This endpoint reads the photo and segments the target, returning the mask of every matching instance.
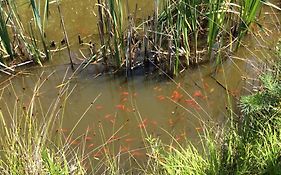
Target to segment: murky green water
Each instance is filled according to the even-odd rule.
[[[74,135],[79,136],[88,131],[87,150],[104,143],[102,138],[106,140],[114,135],[114,140],[111,144],[115,147],[115,152],[126,152],[140,148],[140,151],[132,151],[140,160],[145,158],[143,139],[144,133],[162,138],[165,143],[170,143],[172,135],[178,142],[195,141],[202,130],[202,121],[210,123],[221,124],[227,120],[227,107],[232,103],[234,111],[239,96],[250,91],[251,84],[256,82],[250,78],[256,78],[259,68],[257,62],[274,57],[272,49],[280,33],[280,14],[275,14],[273,10],[265,7],[266,14],[260,18],[260,22],[266,26],[266,33],[255,31],[257,35],[249,35],[240,49],[221,66],[217,70],[218,74],[213,74],[215,70],[213,64],[206,64],[195,68],[191,68],[173,80],[165,79],[150,75],[139,75],[133,76],[128,79],[110,75],[96,77],[96,69],[93,64],[85,71],[75,76],[71,83],[71,87],[75,87],[67,102],[65,111],[63,127],[57,129],[61,130],[62,134],[66,134],[79,122]],[[33,67],[22,71],[25,73],[12,78],[10,82],[2,83],[2,87],[10,83],[14,86],[7,86],[2,92],[1,108],[5,108],[6,104],[12,109],[16,95],[27,99],[32,93],[32,89],[43,71],[43,77],[46,77],[53,72],[42,88],[39,97],[43,110],[46,111],[51,103],[57,96],[57,89],[69,67],[67,54],[62,52],[44,67]],[[86,0],[80,1],[64,0],[62,4],[64,16],[68,34],[70,36],[73,52],[79,56],[78,49],[79,49],[77,37],[80,33],[86,42],[93,41],[98,43],[97,19],[94,8],[95,1]],[[56,12],[52,11],[48,27],[48,36],[59,43],[63,35]],[[147,16],[153,9],[151,1],[147,0],[142,1],[130,0],[130,8],[134,9],[137,1],[137,15],[140,19]],[[91,103],[98,95],[99,97],[95,103],[80,121],[79,120]],[[100,156],[99,151],[95,151],[90,155],[96,158]],[[71,75],[73,71],[69,70],[67,77]],[[1,75],[2,81],[8,78]],[[74,144],[79,144],[81,139],[79,139]]]

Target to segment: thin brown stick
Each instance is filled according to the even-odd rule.
[[[61,10],[60,5],[58,1],[59,0],[56,0],[57,4],[58,11],[60,15],[61,24],[62,26],[63,32],[66,42],[68,53],[70,61],[71,67],[74,71],[74,66],[71,54],[69,42],[68,36],[66,30],[64,21]]]

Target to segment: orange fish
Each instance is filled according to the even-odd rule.
[[[188,99],[184,101],[186,102],[184,103],[186,103],[193,108],[197,110],[201,110],[200,106],[192,99]]]
[[[111,119],[109,120],[113,125],[115,123],[115,119]]]
[[[127,102],[128,100],[128,98],[124,98],[120,101],[123,102]]]
[[[172,118],[169,118],[168,123],[170,127],[174,126],[174,122]]]
[[[204,96],[199,89],[197,92],[196,90],[193,94],[193,97],[198,97],[203,99],[207,99],[207,96]]]
[[[72,145],[78,145],[80,142],[76,140],[74,140],[69,143]]]
[[[123,94],[120,95],[127,96],[129,95],[129,92],[125,92],[127,91],[121,93]]]
[[[158,96],[156,97],[161,101],[165,100],[165,96],[160,95]]]
[[[141,152],[136,150],[132,150],[134,151],[131,151],[131,155],[135,157],[139,157],[144,155],[145,154]]]
[[[107,114],[107,116],[106,114],[104,118],[106,119],[110,119],[114,116],[111,114]]]
[[[137,126],[142,129],[146,128],[148,123],[147,119],[145,119]]]
[[[196,104],[196,102],[192,99],[186,99],[185,102],[186,103],[190,105]]]
[[[209,89],[209,87],[208,83],[205,82],[204,85],[204,89]]]
[[[105,154],[108,154],[110,152],[109,149],[109,148],[102,147],[104,148],[102,149]]]
[[[115,106],[117,107],[116,108],[119,110],[120,110],[124,111],[126,109],[125,105],[120,104]]]
[[[86,138],[85,136],[85,141],[91,141],[92,139],[92,137],[87,136]]]
[[[129,148],[125,146],[121,146],[119,150],[121,153],[128,152],[129,150]]]
[[[102,105],[98,105],[94,108],[98,110],[104,109],[103,108],[103,106]]]
[[[203,96],[200,90],[197,90],[199,91],[195,91],[193,94],[193,97],[203,97]]]
[[[175,90],[175,92],[174,90],[171,96],[171,100],[172,99],[176,101],[180,100],[183,96],[183,95],[179,93],[179,92]]]
[[[179,141],[183,139],[181,135],[177,135],[175,138],[176,141]]]
[[[90,148],[94,147],[94,144],[92,143],[88,145],[88,148]]]
[[[100,150],[95,153],[93,155],[94,158],[98,158],[101,157],[101,151]]]

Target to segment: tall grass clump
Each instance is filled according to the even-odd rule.
[[[98,4],[99,21],[98,25],[99,29],[100,38],[102,46],[103,53],[101,54],[106,58],[103,58],[107,64],[108,57],[119,69],[125,58],[125,52],[124,29],[124,8],[122,2],[119,0],[99,0],[97,6]],[[109,54],[107,54],[107,51],[109,51]]]
[[[49,14],[49,0],[44,0],[44,7],[42,11],[40,7],[42,1],[29,0],[30,8],[34,18],[30,21],[22,21],[22,14],[18,10],[18,3],[13,0],[9,0],[5,1],[0,1],[0,39],[1,37],[0,43],[1,63],[8,65],[9,62],[13,65],[5,69],[13,70],[12,68],[30,63],[29,60],[33,60],[37,64],[42,65],[42,61],[50,59],[50,55],[48,46],[47,42],[48,43],[45,31]],[[30,25],[25,25],[25,23],[28,24]],[[24,61],[28,60],[27,62]]]
[[[162,172],[158,174],[249,174],[280,174],[281,170],[281,106],[281,79],[280,48],[281,42],[278,43],[277,50],[277,55],[279,55],[279,59],[267,69],[265,73],[260,78],[261,84],[257,92],[247,96],[243,96],[240,101],[241,116],[236,116],[232,114],[227,124],[225,129],[211,128],[206,127],[200,136],[201,140],[201,146],[197,147],[190,143],[183,145],[176,142],[176,139],[172,139],[177,143],[168,145],[161,143],[160,139],[153,139],[149,138],[147,142],[151,145],[150,156],[154,161],[154,165]]]
[[[35,23],[36,28],[36,31],[30,25],[30,33],[33,40],[34,41],[33,44],[38,47],[36,42],[37,40],[36,34],[33,32],[38,32],[41,43],[42,44],[45,56],[46,59],[50,59],[47,43],[46,34],[45,30],[47,22],[49,15],[49,0],[44,0],[44,8],[43,13],[42,15],[40,7],[41,1],[42,0],[40,0],[37,2],[34,0],[30,0],[30,3],[33,14],[33,18]]]
[[[0,114],[1,155],[0,164],[0,170],[1,174],[13,175],[20,174],[50,174],[54,175],[71,174],[86,174],[81,158],[70,146],[70,144],[64,142],[62,134],[60,132],[61,124],[64,108],[65,101],[69,95],[68,86],[66,82],[65,86],[61,86],[58,97],[53,102],[48,110],[44,112],[40,105],[39,95],[40,93],[40,89],[48,77],[41,76],[41,78],[34,88],[32,97],[28,101],[20,96],[16,96],[13,108],[5,108],[1,107]],[[6,100],[1,97],[1,102]]]
[[[10,56],[10,59],[13,60],[13,50],[12,50],[10,38],[7,27],[7,21],[5,17],[4,11],[2,5],[3,2],[1,0],[0,5],[0,29],[1,45],[2,51]],[[1,58],[2,61],[0,62],[3,62],[3,59]],[[3,58],[3,55],[2,56]]]
[[[158,33],[158,38],[151,41],[153,44],[152,50],[156,50],[162,63],[166,61],[170,71],[176,74],[190,64],[197,64],[208,61],[218,63],[225,56],[234,51],[235,45],[239,46],[242,41],[242,39],[249,30],[250,26],[251,25],[256,22],[256,17],[262,6],[262,1],[258,0],[252,1],[246,1],[238,0],[234,1],[222,0],[175,0],[177,1],[170,0],[161,2],[158,8],[162,10],[153,24],[157,24],[156,30],[150,33]]]

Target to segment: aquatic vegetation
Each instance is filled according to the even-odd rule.
[[[137,10],[131,12],[126,1],[118,0],[97,0],[98,33],[100,41],[100,49],[96,50],[87,58],[83,62],[84,65],[82,70],[92,62],[103,62],[106,66],[106,71],[111,71],[126,70],[126,77],[131,70],[140,67],[148,67],[152,65],[161,69],[170,76],[177,75],[192,64],[199,64],[208,61],[218,64],[225,55],[229,55],[234,49],[233,45],[239,46],[243,38],[249,30],[252,25],[262,26],[255,19],[264,4],[277,8],[272,4],[258,0],[252,1],[234,0],[236,1],[220,0],[180,0],[154,1],[154,11],[153,15],[144,17],[142,23],[136,21]],[[74,70],[74,65],[69,42],[66,30],[67,24],[65,24],[59,1],[39,0],[29,0],[30,6],[29,10],[33,14],[33,18],[23,23],[29,23],[28,27],[22,24],[21,15],[18,11],[18,4],[13,0],[8,0],[7,3],[1,2],[0,14],[1,36],[1,51],[2,55],[1,62],[5,64],[9,63],[8,58],[11,60],[33,60],[41,66],[43,60],[50,60],[51,56],[50,47],[57,46],[53,40],[49,45],[46,29],[47,23],[49,16],[50,8],[55,6],[50,4],[56,2],[59,14],[60,23],[63,30],[64,38],[61,43],[66,44],[71,65]],[[78,35],[80,45],[83,44],[80,34]],[[94,47],[91,42],[89,47]]]
[[[14,67],[31,63],[29,60],[31,60],[38,64],[42,65],[42,61],[46,59],[50,59],[49,48],[48,50],[45,28],[47,21],[48,17],[49,5],[49,1],[47,0],[45,2],[44,14],[41,17],[40,11],[35,1],[33,0],[30,1],[31,6],[31,10],[34,16],[34,24],[30,21],[26,27],[21,20],[21,13],[19,13],[17,5],[14,0],[9,0],[5,1],[1,1],[0,5],[1,35],[1,63],[7,64],[14,60],[12,67],[7,67],[6,70],[8,69],[12,72]],[[6,75],[11,73],[6,71]],[[42,44],[43,52],[41,50],[41,46]],[[37,39],[39,34],[39,40]],[[27,62],[23,62],[27,60]]]

